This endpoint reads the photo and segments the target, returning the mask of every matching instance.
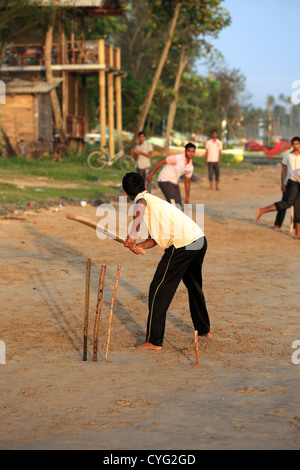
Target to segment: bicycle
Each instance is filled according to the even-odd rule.
[[[123,148],[118,152],[110,159],[106,146],[105,148],[105,152],[98,150],[93,151],[89,154],[87,158],[87,162],[88,166],[92,169],[99,170],[105,167],[109,167],[113,165],[113,163],[118,161],[120,168],[124,171],[133,171],[135,168],[135,160],[129,155],[125,154]]]
[[[25,155],[27,159],[39,160],[41,158],[46,155],[52,156],[54,162],[58,161],[61,162],[63,157],[67,155],[68,150],[68,146],[60,143],[55,140],[53,141],[47,141],[41,138],[37,141],[30,141],[25,147]],[[53,146],[53,150],[49,151],[50,144],[54,145]]]

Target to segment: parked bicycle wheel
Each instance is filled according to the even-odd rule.
[[[68,146],[64,144],[56,144],[54,150],[54,161],[58,161],[61,162],[64,156],[65,157],[67,155],[68,151]]]
[[[135,167],[135,161],[132,156],[126,155],[125,154],[120,158],[119,163],[120,168],[124,171],[134,171]]]
[[[87,162],[89,167],[93,169],[102,169],[105,165],[107,161],[105,154],[104,154],[100,151],[94,151],[88,155]]]

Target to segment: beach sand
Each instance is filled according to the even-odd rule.
[[[280,231],[272,230],[275,213],[265,215],[256,223],[256,208],[280,200],[280,166],[267,166],[252,170],[221,173],[220,191],[210,191],[206,175],[191,186],[191,204],[205,204],[205,233],[209,244],[203,270],[203,287],[211,322],[212,339],[199,338],[199,367],[195,367],[194,336],[185,286],[181,283],[168,311],[164,345],[162,351],[139,351],[135,346],[145,340],[148,288],[162,252],[158,246],[137,257],[115,241],[98,239],[91,228],[66,219],[66,213],[88,217],[98,222],[95,206],[56,207],[28,212],[21,216],[24,220],[1,218],[1,284],[0,339],[6,345],[6,364],[0,364],[0,449],[90,449],[130,450],[298,449],[300,444],[300,364],[293,363],[292,356],[298,358],[292,342],[300,340],[299,317],[300,240],[294,240],[289,232],[290,210]],[[103,264],[107,265],[100,322],[98,361],[92,362],[92,341],[100,271]],[[86,258],[92,259],[89,323],[88,361],[82,361]],[[104,362],[111,299],[118,265],[122,265],[114,307],[108,361]],[[162,196],[158,187],[152,193]]]

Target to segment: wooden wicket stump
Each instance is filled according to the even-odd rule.
[[[98,339],[99,331],[100,317],[102,304],[103,296],[104,281],[106,269],[106,265],[102,265],[99,282],[98,295],[95,320],[94,326],[93,347],[93,361],[95,362],[97,361],[98,347]]]
[[[85,361],[87,360],[87,353],[88,331],[89,309],[90,284],[91,262],[91,258],[88,258],[86,262],[86,275],[85,296],[85,311],[84,322],[83,343],[83,356],[82,360]]]
[[[106,353],[104,362],[107,362],[108,352],[109,347],[112,324],[113,308],[116,294],[118,283],[120,273],[121,265],[118,265],[118,271],[117,269],[116,279],[113,292],[111,303],[110,314],[109,321],[109,325],[107,338]]]
[[[102,265],[100,274],[98,290],[97,302],[93,338],[93,362],[97,362],[98,356],[98,341],[100,322],[101,311],[103,300],[104,281],[106,270],[106,265]],[[86,266],[85,297],[85,310],[84,314],[83,337],[83,355],[82,360],[87,362],[88,338],[89,308],[90,290],[91,266],[91,259],[87,257]],[[111,303],[108,329],[106,347],[106,352],[104,362],[107,362],[108,352],[112,327],[113,310],[121,267],[120,263],[118,266],[113,292]]]

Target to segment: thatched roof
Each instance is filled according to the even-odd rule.
[[[80,9],[84,11],[90,16],[120,15],[123,13],[123,8],[122,8],[120,0],[57,0],[56,5],[64,8],[69,7],[76,8]],[[51,0],[40,0],[40,5],[46,7],[51,4]],[[36,0],[31,1],[36,3]]]
[[[39,94],[46,93],[50,92],[53,88],[57,87],[63,80],[60,78],[56,78],[51,84],[45,81],[37,80],[39,81],[31,81],[17,78],[10,81],[6,82],[6,94]]]

